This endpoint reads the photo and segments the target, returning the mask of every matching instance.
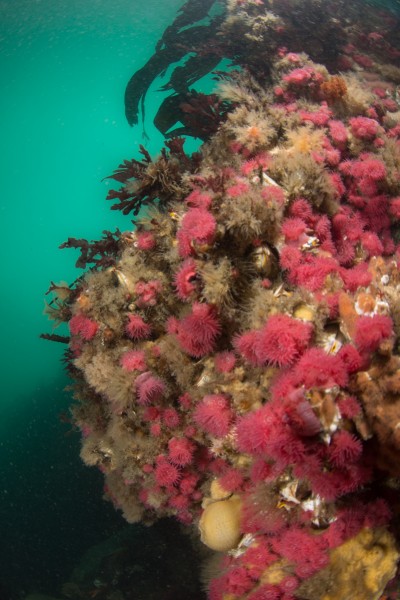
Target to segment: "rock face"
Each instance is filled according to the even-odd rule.
[[[355,599],[379,598],[396,571],[397,507],[392,498],[399,470],[399,285],[398,252],[400,205],[400,110],[396,88],[400,81],[399,51],[392,36],[393,17],[374,14],[373,23],[350,12],[344,22],[342,3],[324,2],[323,29],[336,46],[321,45],[321,64],[299,51],[311,45],[307,15],[322,7],[315,0],[288,0],[278,13],[264,0],[229,0],[222,29],[222,47],[243,67],[220,86],[219,94],[230,109],[197,157],[186,157],[182,140],[174,140],[155,162],[142,150],[144,161],[125,161],[113,177],[123,185],[115,194],[124,213],[159,198],[135,223],[135,229],[83,246],[83,260],[95,266],[66,293],[63,287],[56,303],[71,332],[67,360],[75,385],[74,423],[82,432],[82,460],[104,472],[106,494],[129,522],[149,522],[172,515],[222,555],[216,573],[207,578],[210,600],[316,598],[346,600],[350,589]],[[192,118],[206,118],[199,105],[192,109]],[[385,594],[396,598],[395,581]]]

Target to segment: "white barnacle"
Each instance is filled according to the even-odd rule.
[[[310,250],[312,250],[316,248],[320,245],[320,240],[315,236],[309,236],[306,242],[301,246],[301,250],[305,251]]]
[[[262,171],[262,181],[263,185],[268,186],[282,187],[274,180],[264,171]]]
[[[343,344],[342,343],[337,337],[335,333],[330,335],[326,336],[323,345],[324,350],[329,354],[335,355],[339,351]]]
[[[390,279],[389,275],[387,274],[386,274],[381,277],[381,282],[383,285],[387,285],[389,283]]]
[[[300,504],[300,502],[296,496],[298,485],[298,480],[293,480],[288,482],[285,486],[280,489],[280,494],[285,501],[291,502],[295,504]]]
[[[196,383],[197,388],[198,387],[201,387],[206,385],[211,382],[211,376],[205,372],[204,371]]]
[[[249,547],[253,544],[256,538],[253,534],[247,533],[242,538],[237,547],[229,551],[228,554],[234,558],[237,558],[244,554]]]

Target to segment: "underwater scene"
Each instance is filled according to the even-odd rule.
[[[397,600],[400,590],[400,0],[148,0],[145,4],[134,0],[0,0],[2,234],[5,254],[1,300],[6,343],[2,355],[0,600]]]

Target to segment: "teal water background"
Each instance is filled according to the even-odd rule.
[[[131,129],[125,121],[123,98],[125,86],[130,77],[152,55],[155,44],[182,4],[181,0],[1,0],[0,5],[0,62],[1,82],[0,105],[0,213],[2,252],[2,269],[0,301],[2,328],[1,344],[0,495],[0,599],[23,597],[22,591],[54,592],[71,570],[81,552],[120,524],[123,520],[101,498],[101,477],[94,471],[83,466],[79,458],[79,440],[58,417],[67,410],[70,398],[63,390],[67,382],[60,360],[64,347],[39,339],[40,332],[51,332],[51,324],[43,314],[45,293],[51,280],[72,282],[80,273],[74,266],[77,255],[73,250],[59,250],[58,246],[70,236],[98,239],[103,229],[129,229],[130,220],[113,211],[105,200],[108,183],[100,180],[112,172],[123,159],[137,155],[138,144],[143,142],[140,127]],[[151,107],[148,103],[147,148],[155,155],[162,144],[161,137],[151,124]],[[161,100],[156,86],[152,86],[154,107]]]

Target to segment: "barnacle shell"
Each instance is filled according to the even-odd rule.
[[[256,270],[266,276],[270,276],[276,269],[276,261],[271,250],[267,246],[263,245],[256,248],[252,253],[251,258]]]
[[[315,317],[315,313],[313,309],[308,305],[304,303],[298,304],[295,308],[293,315],[296,318],[306,321],[314,321]]]
[[[202,514],[199,524],[202,542],[213,550],[221,552],[226,552],[236,547],[240,540],[241,536],[240,520],[241,500],[236,496],[232,496],[228,499],[212,502],[206,506]]]
[[[111,267],[108,271],[113,274],[116,282],[120,286],[129,294],[133,294],[135,290],[135,282],[119,268]]]

